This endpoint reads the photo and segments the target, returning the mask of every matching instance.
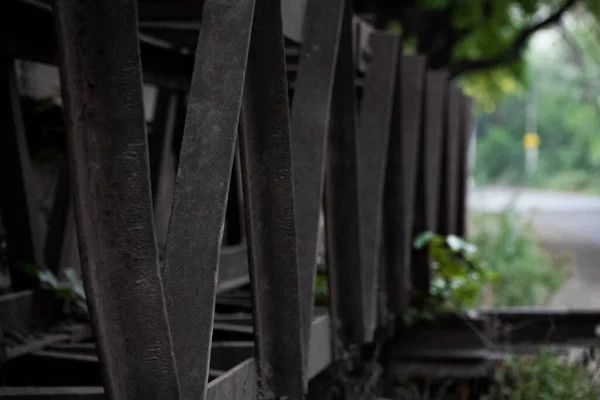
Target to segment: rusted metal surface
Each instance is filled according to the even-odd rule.
[[[217,0],[206,0],[203,7],[201,27],[188,103],[188,109],[180,155],[164,264],[162,275],[177,367],[183,397],[203,399],[205,395],[217,280],[224,221],[235,147],[254,8],[254,0],[245,0],[225,3]]]
[[[393,108],[394,92],[401,44],[399,36],[379,33],[371,36],[370,44],[373,57],[367,73],[360,117],[360,128],[358,132],[358,176],[360,200],[361,248],[361,278],[364,284],[363,289],[365,294],[363,298],[364,322],[364,342],[372,342],[377,324],[377,288],[379,272],[379,253],[382,229],[384,176],[387,162],[387,152]]]
[[[331,126],[329,134],[326,170],[325,195],[325,206],[328,279],[332,318],[336,340],[334,347],[334,354],[341,355],[341,343],[363,343],[363,291],[361,269],[359,210],[359,194],[358,179],[355,89],[353,82],[355,73],[352,49],[352,10],[348,4],[345,8],[339,47],[338,63],[336,67],[331,114]]]
[[[393,121],[389,147],[384,206],[386,216],[385,231],[386,264],[388,285],[389,307],[393,313],[400,315],[408,309],[411,292],[411,274],[410,257],[412,249],[412,234],[413,230],[415,186],[418,147],[421,130],[423,84],[425,76],[425,60],[424,56],[403,56],[400,63],[399,88],[396,94],[395,115]]]
[[[446,103],[447,73],[443,71],[427,71],[424,101],[422,133],[419,147],[416,184],[415,218],[413,226],[413,237],[427,231],[435,231],[438,205],[438,193],[442,171],[441,166],[441,145],[443,124],[444,108]],[[415,293],[427,293],[430,285],[430,262],[428,249],[412,249],[411,269],[412,288]]]
[[[296,224],[302,322],[305,358],[310,346],[310,330],[312,325],[317,255],[317,241],[320,213],[322,205],[326,142],[330,124],[330,114],[335,70],[337,61],[342,18],[346,0],[308,0],[304,30],[303,43],[296,80],[296,86],[291,114],[291,122]]]
[[[179,399],[179,390],[158,266],[158,259],[153,227],[148,158],[141,84],[141,69],[137,29],[136,1],[126,0],[116,3],[104,0],[84,1],[56,0],[54,9],[60,53],[61,79],[68,131],[68,148],[84,281],[91,316],[94,324],[107,394],[110,399],[133,398]]]
[[[437,229],[438,233],[446,235],[456,233],[456,219],[458,180],[458,151],[460,142],[459,133],[461,102],[460,90],[455,84],[450,84],[447,94],[447,105],[444,118],[444,127],[443,138],[441,142],[442,146],[441,169],[442,173],[440,183]]]
[[[303,353],[296,232],[290,126],[280,3],[267,0],[257,0],[252,31],[244,96],[240,142],[250,274],[251,278],[256,345],[257,370],[260,395],[266,398],[303,394],[307,383],[303,375]]]
[[[468,184],[468,169],[469,147],[472,133],[473,123],[473,98],[463,94],[461,103],[459,136],[458,175],[457,205],[456,216],[456,234],[462,237],[466,237],[467,233],[466,227],[467,223],[467,206]]]

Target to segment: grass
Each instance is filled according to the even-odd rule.
[[[499,214],[475,214],[470,217],[469,228],[470,235],[469,240],[477,246],[481,259],[488,263],[488,267],[499,275],[500,279],[493,283],[490,292],[484,301],[484,306],[491,307],[538,306],[546,304],[554,293],[562,286],[569,274],[570,268],[567,261],[564,257],[552,258],[540,245],[530,225],[522,221],[510,208]]]

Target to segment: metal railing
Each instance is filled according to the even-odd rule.
[[[446,72],[428,70],[424,56],[403,54],[400,36],[376,31],[354,15],[347,0],[272,1],[268,0],[140,1],[86,1],[56,0],[51,4],[32,0],[12,2],[9,10],[15,21],[31,21],[46,33],[33,35],[16,22],[7,31],[2,94],[5,108],[3,153],[20,155],[6,160],[23,171],[13,185],[27,188],[26,138],[21,121],[12,59],[55,63],[60,67],[67,135],[70,181],[65,210],[74,207],[81,264],[105,388],[72,388],[71,395],[78,398],[247,399],[304,395],[309,380],[333,364],[356,356],[356,348],[374,341],[375,334],[405,312],[413,290],[423,290],[429,286],[429,259],[411,248],[414,234],[427,230],[464,235],[467,148],[472,121],[471,99],[449,80]],[[329,274],[329,308],[314,308],[317,238],[321,208],[325,212],[327,269]],[[245,323],[231,331],[229,317],[216,312],[217,296],[250,283],[252,297],[235,300],[252,306]],[[149,144],[144,117],[142,82],[159,87]],[[26,205],[32,189],[21,190],[2,210],[5,227],[11,207]],[[22,252],[32,254],[41,241],[33,229],[19,232],[31,246]],[[214,341],[220,328],[244,339]],[[216,368],[233,354],[243,354],[234,367]],[[4,388],[0,395],[25,395],[28,389]],[[40,388],[33,396],[67,390]],[[14,219],[28,216],[26,207]],[[59,220],[67,224],[67,210]]]

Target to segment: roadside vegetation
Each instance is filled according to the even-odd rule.
[[[490,270],[497,274],[498,278],[493,281],[482,299],[482,307],[489,307],[540,306],[546,304],[567,280],[571,272],[568,256],[552,257],[543,249],[535,235],[531,225],[509,208],[498,214],[473,214],[469,220],[469,239],[476,247],[480,257]]]

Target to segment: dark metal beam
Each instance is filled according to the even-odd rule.
[[[63,251],[68,249],[66,241],[72,238],[68,234],[68,221],[70,209],[72,205],[70,193],[69,171],[66,162],[63,162],[59,169],[52,207],[48,220],[48,232],[47,230],[44,246],[44,252],[45,266],[57,275],[61,268],[67,266],[61,265],[62,255]]]
[[[334,84],[327,158],[325,190],[325,206],[328,279],[331,310],[335,333],[334,351],[337,357],[342,355],[342,344],[363,343],[363,312],[362,308],[364,292],[361,269],[358,171],[357,152],[356,115],[352,24],[352,10],[348,1],[344,13]]]
[[[0,387],[0,398],[7,400],[93,400],[106,400],[104,388],[100,387]]]
[[[108,398],[150,398],[179,399],[179,390],[158,266],[158,258],[153,228],[150,182],[142,93],[141,67],[137,29],[137,13],[135,0],[124,0],[117,3],[106,0],[83,1],[55,0],[54,9],[60,53],[61,79],[68,131],[68,154],[71,170],[84,281],[90,311],[95,328]]]
[[[360,128],[358,132],[358,177],[360,197],[361,248],[362,254],[361,274],[365,293],[363,298],[364,336],[365,342],[372,342],[377,324],[377,291],[379,271],[380,245],[382,229],[384,179],[390,133],[398,59],[400,52],[400,36],[379,33],[371,36],[372,59],[366,77],[360,117]]]
[[[254,0],[227,2],[216,0],[205,0],[202,12],[202,21],[188,103],[188,109],[180,155],[164,265],[162,272],[167,307],[182,394],[184,398],[205,399],[218,270],[225,214],[233,161],[254,9]]]
[[[250,274],[252,286],[253,312],[256,340],[257,372],[261,395],[265,398],[303,394],[307,385],[303,375],[303,353],[295,217],[290,128],[284,50],[280,4],[271,0],[257,0],[248,59],[248,66],[244,96],[240,142]]]
[[[426,231],[435,231],[438,205],[438,192],[440,184],[441,171],[440,164],[442,145],[442,135],[444,111],[448,74],[443,71],[428,71],[425,85],[424,108],[422,118],[422,133],[419,147],[416,184],[415,220],[413,226],[413,237]],[[414,293],[427,293],[430,285],[430,261],[428,249],[413,249],[411,261],[412,288]]]
[[[425,58],[419,55],[405,56],[400,59],[399,89],[396,94],[396,103],[389,148],[385,195],[385,221],[387,285],[390,310],[397,315],[401,315],[408,309],[411,293],[411,274],[410,257],[412,249],[415,187],[415,183],[421,119],[423,87],[425,72]]]
[[[150,148],[150,170],[152,182],[153,206],[156,236],[160,259],[164,259],[168,229],[172,205],[176,171],[176,161],[173,146],[176,135],[182,133],[177,130],[183,126],[183,113],[181,109],[184,108],[184,95],[159,87],[157,96],[151,132],[149,136]]]
[[[256,362],[254,357],[243,362],[212,381],[208,385],[206,400],[255,400],[261,396],[257,384],[258,380]]]
[[[473,125],[473,101],[471,97],[463,94],[461,103],[460,142],[459,146],[458,169],[457,211],[456,234],[462,237],[466,237],[467,233],[467,205],[469,170],[468,172],[469,162],[469,149]]]
[[[460,140],[459,139],[461,100],[459,88],[453,84],[450,84],[446,96],[446,103],[444,121],[442,145],[441,168],[438,215],[437,228],[437,232],[444,235],[452,234],[456,233],[456,211],[457,207],[456,203],[458,186],[458,152]]]
[[[330,124],[330,115],[334,77],[337,61],[342,18],[346,0],[308,0],[306,12],[303,41],[298,70],[291,117],[291,122],[296,223],[303,335],[305,356],[309,349],[311,324],[313,317],[315,280],[317,255],[317,240],[320,213],[322,205],[326,142]]]
[[[508,308],[504,309],[494,309],[481,313],[492,321],[492,325],[497,327],[496,344],[508,346],[537,345],[557,345],[561,344],[580,345],[596,345],[600,340],[600,312],[594,311],[558,310],[548,309],[542,310],[530,308],[530,309]]]
[[[20,102],[20,96],[17,84],[14,61],[9,54],[2,53],[1,57],[0,96],[0,177],[3,189],[0,198],[0,211],[2,215],[2,222],[6,232],[7,255],[11,263],[27,263],[44,266],[43,249],[43,239],[40,228],[33,197],[36,189]],[[31,288],[35,283],[24,274],[17,271],[12,271],[13,289],[18,290]],[[10,47],[9,31],[16,23],[9,14],[3,14],[1,31],[3,40],[7,42],[5,46]]]
[[[228,246],[222,248],[220,256],[219,267],[216,292],[219,293],[225,292],[244,285],[250,282],[248,264],[248,253],[245,243],[237,246]],[[235,199],[229,199],[233,201]]]

